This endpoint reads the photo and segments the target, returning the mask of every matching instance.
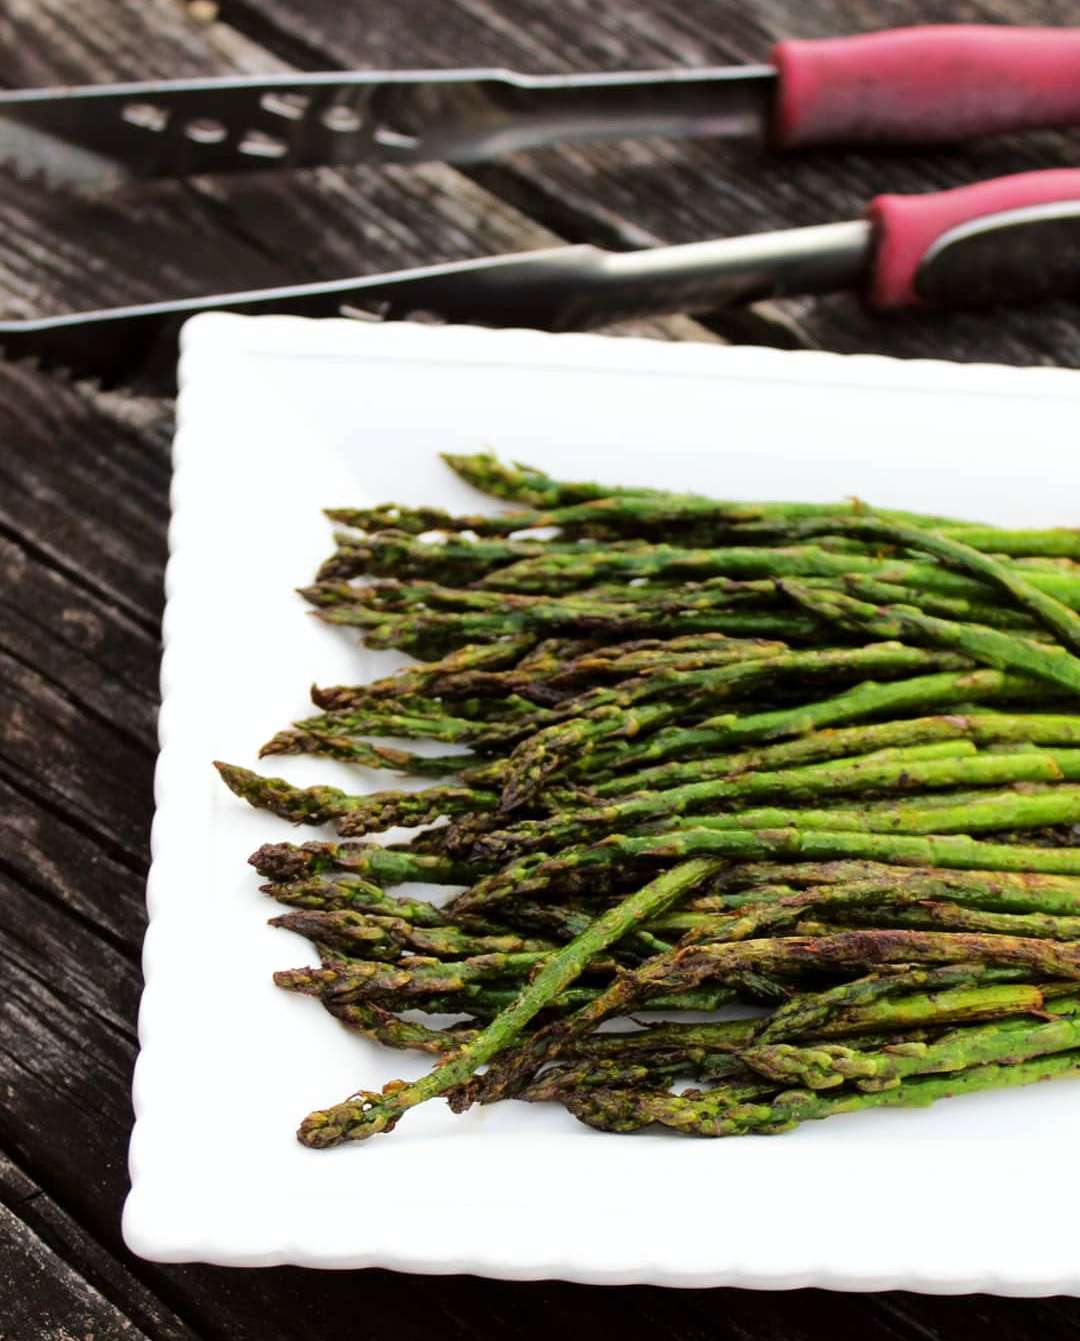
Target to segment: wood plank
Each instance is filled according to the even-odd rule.
[[[62,683],[79,708],[115,722],[147,742],[153,738],[158,686],[153,669],[159,642],[134,621],[28,553],[23,547],[0,536],[0,649],[36,669],[53,684]]]
[[[144,858],[147,830],[147,809],[152,790],[154,752],[149,742],[134,743],[130,737],[81,712],[72,700],[25,665],[0,653],[0,672],[6,684],[0,711],[0,771],[19,789],[41,797],[47,806],[61,804],[76,822],[106,835],[128,854],[136,869]]]
[[[147,1336],[65,1263],[7,1207],[0,1204],[0,1296],[4,1301],[4,1315],[0,1319],[0,1341],[18,1341],[31,1336],[57,1341],[136,1341]]]
[[[117,1261],[63,1211],[26,1173],[0,1152],[0,1199],[9,1227],[14,1223],[18,1239],[25,1242],[28,1235],[39,1246],[31,1260],[15,1271],[10,1264],[0,1270],[0,1279],[26,1293],[34,1309],[34,1327],[17,1335],[9,1318],[0,1318],[0,1337],[41,1338],[55,1335],[47,1330],[42,1303],[54,1301],[64,1282],[73,1279],[82,1298],[88,1291],[97,1307],[95,1326],[74,1332],[79,1341],[84,1341],[88,1334],[100,1341],[101,1304],[105,1304],[137,1330],[122,1335],[148,1335],[155,1341],[197,1341],[196,1335],[141,1283],[129,1268]],[[44,1261],[47,1275],[40,1293],[29,1288],[31,1273]]]
[[[770,157],[744,145],[661,141],[572,147],[514,157],[475,175],[492,189],[508,178],[516,201],[538,217],[558,218],[560,231],[574,240],[622,241],[624,245],[673,242],[855,217],[879,190],[924,192],[1003,173],[1073,163],[1076,136],[1049,132],[936,151],[879,153],[819,152]],[[797,0],[773,0],[765,7],[732,0],[687,0],[675,7],[642,0],[568,0],[556,6],[532,0],[450,0],[432,25],[425,0],[401,0],[391,8],[338,6],[331,0],[314,0],[300,9],[284,0],[232,0],[222,11],[233,23],[252,23],[267,44],[277,30],[294,57],[305,52],[310,66],[508,65],[529,71],[690,66],[766,59],[771,42],[782,35],[811,37],[879,28],[889,23],[957,21],[957,7],[948,0],[914,0],[893,14],[866,0],[831,0],[827,6],[808,7]],[[791,301],[778,305],[787,335],[799,330],[806,343],[839,350],[1029,363],[1080,363],[1080,335],[1071,306],[1055,302],[1030,310],[954,315],[871,316],[850,296],[811,302]],[[1025,0],[1005,6],[995,0],[974,0],[964,5],[963,20],[1058,25],[1075,19],[1054,0]],[[709,319],[725,330],[724,314]]]
[[[202,27],[187,18],[184,7],[173,0],[110,0],[103,4],[72,3],[68,0],[9,0],[0,14],[0,81],[10,87],[28,87],[53,83],[103,82],[115,78],[146,79],[193,76],[226,70],[227,62],[217,54]]]
[[[106,943],[93,927],[75,921],[69,910],[54,902],[33,896],[5,875],[0,876],[6,890],[0,912],[0,959],[4,964],[4,977],[26,1010],[37,1008],[52,990],[77,1004],[85,1018],[101,1021],[126,1047],[134,1043],[139,984],[138,959],[131,946],[115,947]],[[121,1084],[128,1080],[124,1052],[113,1058],[115,1076]],[[47,1049],[39,1049],[34,1064],[40,1064]],[[102,1067],[111,1064],[103,1057]]]
[[[130,1010],[138,989],[138,968],[130,958],[118,956],[101,938],[71,916],[44,907],[0,875],[5,922],[2,938],[5,990],[0,999],[0,1089],[0,1146],[97,1238],[116,1247],[120,1206],[126,1183],[125,1130],[130,1122],[128,1088],[134,1045],[129,1025],[122,1030],[107,1016],[112,1009],[101,998],[104,992]],[[51,943],[52,960],[36,959],[44,942]]]
[[[63,907],[100,938],[123,951],[136,964],[145,927],[144,876],[142,869],[134,869],[126,852],[118,859],[115,840],[102,841],[66,820],[59,805],[50,811],[33,793],[28,795],[0,776],[0,870],[25,893]],[[150,801],[148,797],[144,812],[149,819]],[[27,915],[36,921],[38,914],[33,909]]]
[[[14,540],[32,559],[47,561],[75,583],[89,588],[104,604],[117,607],[152,634],[160,617],[168,480],[168,436],[172,408],[162,402],[147,422],[126,422],[89,387],[75,387],[60,377],[49,377],[24,364],[0,364],[0,435],[5,445],[0,457],[0,532]]]

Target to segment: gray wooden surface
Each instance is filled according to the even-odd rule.
[[[73,385],[27,366],[0,364],[0,1102],[0,1339],[149,1337],[166,1341],[278,1341],[371,1332],[403,1338],[536,1337],[603,1329],[678,1338],[993,1337],[1072,1336],[1080,1323],[1080,1303],[871,1296],[591,1288],[555,1283],[514,1285],[460,1278],[415,1281],[378,1271],[344,1274],[159,1267],[130,1258],[120,1243],[151,790],[172,408],[168,402]],[[89,203],[0,171],[0,309],[14,316],[365,271],[582,239],[623,247],[849,217],[878,189],[925,190],[1000,172],[1076,161],[1077,136],[1042,134],[949,152],[793,156],[771,161],[736,145],[648,143],[554,150],[460,172],[437,164],[412,171],[356,169],[142,184]],[[1051,0],[820,0],[393,0],[232,0],[210,24],[176,0],[0,0],[0,82],[8,86],[295,67],[503,64],[527,70],[645,67],[762,59],[775,36],[839,33],[922,19],[1067,23],[1073,7]],[[730,339],[841,350],[1031,363],[1080,363],[1077,309],[1063,303],[1019,312],[880,320],[842,296],[657,324],[649,332],[667,338]]]

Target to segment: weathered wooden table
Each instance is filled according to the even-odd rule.
[[[600,1329],[675,1337],[993,1336],[1066,1336],[1080,1327],[1080,1302],[698,1291],[507,1284],[473,1279],[156,1266],[130,1258],[120,1241],[149,828],[172,404],[69,383],[26,366],[0,365],[0,1084],[0,1337],[262,1341],[372,1333],[399,1338],[570,1335]],[[816,155],[768,160],[739,145],[644,143],[546,152],[461,172],[450,169],[320,171],[140,185],[91,203],[0,172],[0,277],[5,315],[14,316],[368,271],[570,240],[626,247],[851,217],[877,189],[922,190],[1076,159],[1077,136],[1042,134],[977,144],[965,152]],[[220,6],[171,0],[0,0],[0,81],[9,86],[304,67],[504,64],[527,70],[654,67],[762,59],[771,40],[919,21],[1068,22],[1073,8],[1056,0],[820,0],[350,0],[233,0]],[[656,335],[1021,363],[1080,363],[1078,309],[1063,303],[1010,313],[876,320],[844,296],[655,325]],[[872,1233],[874,1207],[851,1205]]]

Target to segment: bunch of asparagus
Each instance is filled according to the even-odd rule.
[[[314,754],[407,776],[408,787],[355,793],[328,786],[301,787],[233,765],[216,765],[235,794],[294,823],[335,826],[339,841],[266,844],[250,860],[284,910],[272,923],[310,938],[321,962],[275,975],[281,988],[316,996],[342,1026],[390,1046],[433,1053],[435,1068],[419,1081],[360,1092],[301,1123],[300,1140],[318,1148],[392,1129],[408,1107],[443,1094],[455,1110],[508,1097],[560,1103],[588,1125],[617,1132],[658,1124],[701,1136],[779,1132],[803,1121],[869,1107],[922,1105],[953,1095],[1080,1072],[1080,530],[1008,530],[863,506],[728,502],[655,490],[569,482],[483,455],[445,458],[461,478],[514,509],[468,516],[392,505],[331,511],[338,546],[304,594],[322,620],[362,630],[368,645],[410,652],[416,662],[374,683],[313,688],[316,714],[275,734],[261,754]],[[380,743],[385,736],[452,746],[435,755]],[[748,1019],[714,1014],[734,1002],[756,1008]],[[431,901],[396,886],[445,886]],[[657,1014],[713,1012],[704,1024]]]

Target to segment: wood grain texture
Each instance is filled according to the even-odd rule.
[[[0,1319],[0,1340],[72,1335],[79,1341],[89,1336],[99,1340],[113,1334],[103,1329],[107,1326],[128,1328],[117,1333],[125,1337],[146,1335],[157,1341],[196,1341],[195,1334],[124,1266],[73,1221],[31,1178],[4,1156],[0,1155],[0,1216],[6,1248],[0,1248],[0,1300],[9,1298],[3,1287],[22,1292],[27,1302],[22,1311],[15,1307]],[[86,1318],[85,1326],[62,1332],[59,1302],[69,1311],[73,1300]],[[32,1310],[30,1326],[16,1332],[16,1323],[25,1320],[26,1304]]]
[[[0,1298],[4,1299],[4,1315],[0,1320],[0,1341],[17,1341],[30,1335],[45,1341],[135,1341],[147,1337],[44,1244],[12,1211],[0,1204]]]
[[[1015,1341],[1037,1332],[1052,1341],[1076,1334],[1080,1303],[1041,1301],[625,1289],[350,1273],[162,1267],[130,1258],[120,1241],[143,910],[172,415],[169,403],[69,383],[23,365],[0,366],[0,935],[0,1339],[149,1337],[157,1341],[297,1341],[370,1332],[407,1341],[644,1332],[681,1341],[826,1341],[851,1334],[905,1341],[952,1337]],[[82,200],[0,173],[0,310],[18,315],[350,273],[581,239],[631,246],[842,217],[878,189],[926,189],[996,172],[1057,163],[1076,153],[1076,137],[1046,135],[977,146],[962,154],[805,156],[773,162],[732,146],[649,143],[556,151],[462,173],[436,164],[412,172],[357,169],[140,184],[99,200]],[[1072,16],[1050,0],[796,4],[794,0],[558,0],[351,0],[225,0],[218,24],[195,24],[180,0],[1,0],[0,83],[11,86],[305,66],[494,63],[529,69],[606,68],[759,59],[779,32],[828,33],[933,18],[1067,22]],[[1016,361],[1076,361],[1080,351],[1072,308],[889,323],[871,320],[843,298],[717,316],[717,328],[737,338]],[[698,323],[678,320],[649,328],[665,337],[706,338]]]

